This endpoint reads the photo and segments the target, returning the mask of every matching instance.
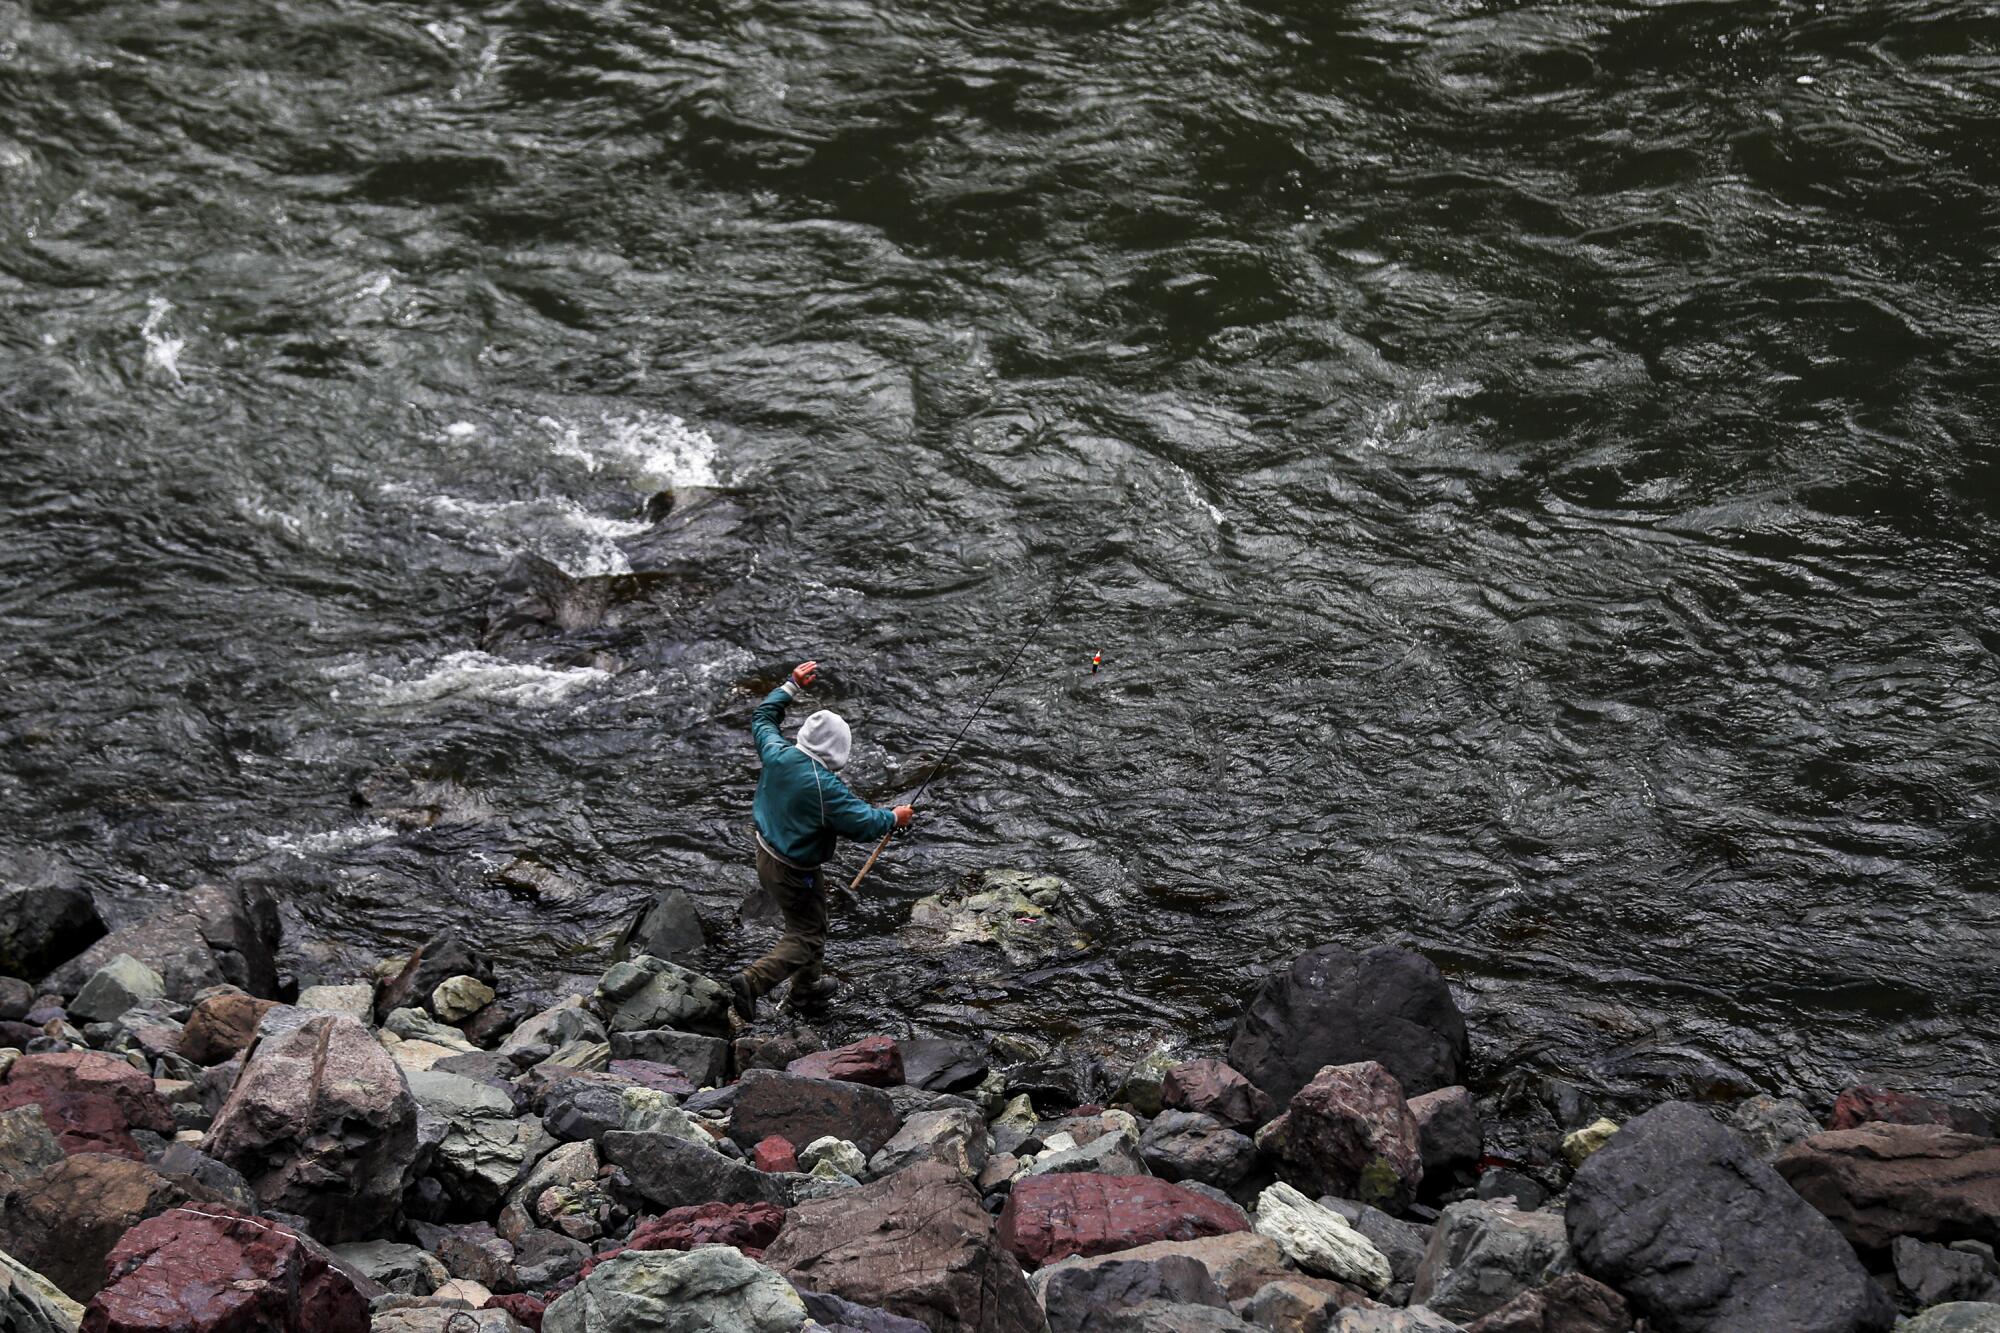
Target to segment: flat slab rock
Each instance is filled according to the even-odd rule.
[[[2000,1244],[2000,1142],[1962,1133],[1939,1125],[1878,1122],[1813,1136],[1788,1147],[1773,1164],[1794,1190],[1830,1219],[1857,1248],[1883,1250],[1899,1235],[1946,1239],[1970,1238]]]
[[[1031,1268],[1076,1255],[1093,1256],[1164,1240],[1185,1240],[1250,1230],[1242,1212],[1194,1190],[1149,1177],[1077,1173],[1024,1178],[1015,1185],[999,1218],[999,1242]]]
[[[776,1134],[795,1144],[808,1144],[828,1135],[855,1143],[864,1156],[871,1156],[896,1134],[901,1122],[892,1100],[879,1089],[837,1080],[811,1078],[777,1071],[750,1070],[739,1081],[730,1126],[730,1137],[746,1150],[762,1139]]]

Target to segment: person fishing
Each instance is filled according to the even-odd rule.
[[[851,755],[851,729],[834,711],[818,710],[807,717],[794,743],[786,743],[779,728],[787,707],[816,681],[820,664],[808,660],[795,668],[788,679],[768,695],[753,713],[751,732],[763,765],[753,805],[758,881],[780,907],[786,931],[771,951],[729,980],[734,1011],[745,1020],[754,1019],[756,1001],[791,977],[790,1001],[796,1008],[823,1003],[838,991],[838,984],[823,974],[823,959],[828,927],[828,901],[819,870],[833,855],[838,837],[880,839],[909,824],[915,812],[909,804],[884,809],[861,801],[837,775]]]

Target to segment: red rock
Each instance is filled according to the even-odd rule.
[[[773,1135],[760,1140],[753,1149],[752,1160],[757,1169],[768,1173],[795,1172],[799,1169],[794,1146],[782,1136]]]
[[[1790,1146],[1772,1163],[1794,1190],[1829,1220],[1859,1250],[1883,1250],[1901,1234],[1923,1239],[1973,1239],[2000,1245],[2000,1142],[1934,1125],[1871,1123],[1854,1129],[1819,1133]]]
[[[92,1300],[82,1323],[82,1333],[337,1333],[368,1333],[369,1305],[351,1281],[289,1228],[244,1215],[225,1204],[176,1208],[139,1223],[123,1236],[107,1259],[109,1282]]]
[[[877,1087],[900,1086],[904,1081],[904,1068],[900,1050],[891,1038],[876,1035],[830,1050],[811,1053],[786,1064],[786,1072],[811,1078],[832,1079]]]
[[[642,1086],[678,1097],[689,1097],[699,1091],[698,1086],[681,1070],[673,1065],[646,1060],[629,1059],[610,1061],[609,1071],[612,1075],[627,1079]]]
[[[1150,1177],[1077,1173],[1026,1177],[1015,1185],[999,1220],[999,1242],[1031,1268],[1075,1255],[1093,1256],[1164,1240],[1187,1240],[1249,1230],[1242,1214],[1203,1194]]]
[[[751,1259],[759,1259],[786,1223],[786,1210],[769,1203],[730,1204],[710,1203],[673,1209],[639,1225],[623,1245],[594,1254],[572,1275],[545,1293],[550,1300],[581,1282],[600,1264],[628,1250],[689,1250],[701,1245],[732,1245]]]
[[[1269,1097],[1223,1060],[1204,1058],[1178,1064],[1169,1070],[1162,1081],[1162,1104],[1167,1108],[1197,1112],[1208,1115],[1241,1132],[1252,1133],[1275,1116],[1278,1110]]]
[[[1946,1126],[1963,1133],[1992,1137],[1994,1127],[1975,1110],[1925,1097],[1866,1085],[1856,1085],[1841,1093],[1836,1100],[1827,1127],[1835,1131],[1851,1129],[1870,1123],[1887,1123],[1911,1125],[1933,1124]]]
[[[98,1153],[142,1161],[145,1155],[128,1131],[130,1127],[121,1107],[109,1097],[94,1093],[63,1092],[32,1084],[0,1086],[0,1112],[28,1105],[38,1106],[48,1127],[66,1154]]]
[[[535,1333],[540,1333],[546,1302],[532,1295],[522,1294],[491,1296],[483,1308],[504,1310],[520,1323]]]
[[[259,999],[240,992],[226,992],[205,998],[195,1006],[181,1034],[179,1051],[186,1058],[203,1066],[218,1064],[243,1051],[254,1037],[265,1014],[277,1005],[275,1001]]]
[[[1371,1204],[1398,1213],[1413,1200],[1424,1172],[1418,1124],[1395,1077],[1375,1061],[1326,1067],[1296,1093],[1286,1113],[1259,1134],[1259,1147],[1271,1149],[1288,1170],[1283,1173],[1308,1196],[1330,1194]]]
[[[6,1075],[6,1086],[44,1087],[54,1091],[90,1093],[105,1096],[117,1103],[129,1126],[171,1136],[176,1129],[171,1108],[158,1093],[151,1078],[123,1060],[94,1051],[74,1050],[60,1052],[25,1055],[16,1060]]]

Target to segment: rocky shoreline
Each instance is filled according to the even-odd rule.
[[[1978,1111],[1876,1088],[1848,1089],[1822,1121],[1797,1102],[1665,1103],[1619,1124],[1574,1100],[1534,1161],[1489,1156],[1464,1022],[1438,969],[1414,952],[1324,945],[1271,972],[1249,1001],[1226,1050],[1173,1062],[1157,1056],[1096,1082],[987,1042],[878,1035],[834,1047],[783,1014],[738,1031],[723,988],[693,969],[701,933],[683,896],[664,893],[590,991],[541,1008],[505,994],[488,959],[449,931],[367,976],[299,987],[279,972],[279,914],[261,889],[204,885],[141,924],[108,933],[83,889],[35,884],[0,890],[0,1327],[22,1333],[462,1333],[722,1330],[726,1333],[1082,1333],[1087,1330],[1337,1333],[1827,1333],[2000,1331],[2000,1143]]]

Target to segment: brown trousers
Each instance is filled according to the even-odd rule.
[[[766,994],[790,977],[808,986],[819,980],[829,923],[828,907],[818,871],[798,868],[774,857],[760,844],[757,849],[757,872],[760,883],[778,905],[787,926],[784,934],[772,950],[740,974],[753,997]]]

